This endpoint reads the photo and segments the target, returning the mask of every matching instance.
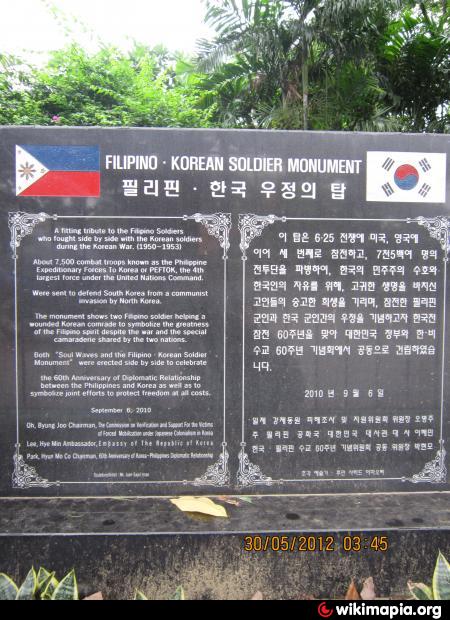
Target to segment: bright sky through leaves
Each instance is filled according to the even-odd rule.
[[[51,2],[44,0],[22,0],[15,2],[4,0],[1,8],[0,31],[0,52],[7,52],[21,55],[25,51],[46,52],[63,47],[69,42],[65,30],[68,26],[72,32],[72,38],[88,49],[98,48],[97,37],[107,44],[111,43],[125,49],[129,48],[133,39],[147,45],[153,46],[161,43],[170,49],[193,53],[196,48],[196,40],[211,34],[203,23],[204,9],[201,0],[55,0]],[[55,4],[67,18],[62,23],[52,15],[46,4]]]

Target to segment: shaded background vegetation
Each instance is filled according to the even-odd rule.
[[[100,43],[98,53],[89,53],[73,42],[65,49],[53,52],[45,66],[37,68],[16,57],[0,54],[0,124],[37,125],[203,127],[438,132],[450,132],[450,0],[401,1],[395,0],[205,0],[205,19],[216,34],[212,40],[199,41],[197,58],[186,58],[163,49],[137,45],[129,53]]]

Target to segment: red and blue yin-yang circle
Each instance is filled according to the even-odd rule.
[[[399,166],[395,172],[394,177],[395,182],[398,187],[403,190],[410,190],[414,189],[417,185],[419,181],[419,174],[417,170],[414,166],[407,164]]]

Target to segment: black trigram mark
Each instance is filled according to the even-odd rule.
[[[427,159],[425,158],[419,161],[419,164],[424,172],[429,172],[427,171],[431,170],[431,166]]]
[[[424,198],[427,196],[431,189],[431,188],[432,187],[427,184],[425,182],[419,192],[419,195],[423,197]]]
[[[388,197],[394,194],[394,191],[390,183],[387,183],[382,186],[382,188],[383,190]]]
[[[382,167],[384,169],[387,171],[390,171],[395,162],[394,161],[392,158],[388,157],[383,164]]]

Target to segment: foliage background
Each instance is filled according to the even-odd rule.
[[[204,0],[206,21],[217,32],[213,40],[199,42],[198,56],[192,59],[166,50],[137,44],[130,53],[100,43],[98,52],[89,53],[73,41],[64,49],[53,52],[43,68],[34,67],[20,58],[0,54],[0,124],[35,125],[207,127],[434,132],[448,133],[450,129],[450,0],[403,1],[393,0]]]

